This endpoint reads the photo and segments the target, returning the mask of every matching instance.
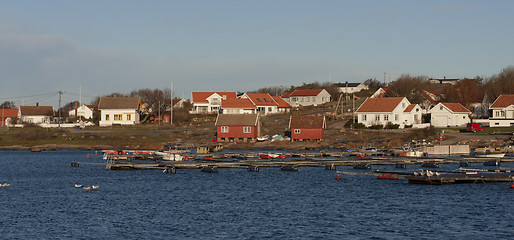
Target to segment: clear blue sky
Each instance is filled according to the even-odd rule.
[[[361,82],[372,77],[382,81],[386,71],[386,81],[394,81],[401,73],[453,78],[482,76],[487,77],[498,73],[505,67],[514,64],[513,30],[514,16],[514,1],[398,1],[394,0],[360,1],[322,1],[284,0],[234,1],[210,0],[164,1],[92,0],[84,1],[26,0],[22,1],[0,0],[0,101],[15,101],[16,105],[31,105],[38,101],[43,105],[56,105],[57,95],[43,95],[64,90],[63,103],[77,100],[81,88],[83,102],[88,103],[93,96],[101,96],[115,92],[126,93],[140,88],[161,89],[169,88],[172,81],[175,96],[189,98],[191,91],[249,91],[264,87],[298,85],[315,81],[324,82]],[[37,97],[22,97],[42,94]]]

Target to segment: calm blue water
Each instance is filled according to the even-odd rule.
[[[103,166],[83,165],[77,168],[69,167],[72,161],[101,162],[101,157],[85,151],[61,151],[34,153],[22,151],[0,151],[0,183],[11,183],[10,187],[0,188],[0,239],[228,239],[409,239],[511,239],[514,235],[514,189],[510,189],[508,183],[471,184],[434,186],[407,184],[405,180],[381,180],[366,176],[343,176],[343,180],[334,180],[335,172],[317,168],[302,168],[297,172],[285,172],[276,168],[264,169],[256,173],[238,169],[222,169],[216,174],[203,173],[198,170],[177,170],[177,174],[164,174],[159,170],[135,171],[108,171]],[[88,192],[75,188],[74,184],[99,185],[100,189]],[[85,159],[87,153],[91,154],[92,159]],[[354,170],[349,167],[337,170]],[[503,167],[514,167],[505,163]],[[459,167],[446,165],[450,169]]]

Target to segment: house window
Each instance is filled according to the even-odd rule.
[[[363,121],[367,121],[367,115],[365,113],[363,116]]]
[[[440,110],[443,110],[443,106],[440,106]]]
[[[114,121],[118,121],[122,120],[122,114],[114,114]]]
[[[295,129],[294,132],[296,134],[300,134],[301,132],[301,130],[299,129]]]
[[[389,119],[389,115],[384,114],[384,121],[388,121]]]
[[[227,126],[221,126],[221,132],[224,133],[228,133],[229,129],[229,127]]]
[[[272,112],[272,107],[268,107],[268,112]]]
[[[309,102],[310,100],[308,96],[306,99],[306,102]]]
[[[251,133],[251,127],[249,126],[245,126],[243,129],[243,133]]]
[[[380,115],[377,114],[375,117],[376,122],[377,121],[380,121]]]
[[[395,121],[399,121],[399,114],[395,114]]]
[[[105,115],[105,120],[108,121],[110,120],[110,115],[108,114]]]
[[[315,102],[316,101],[316,97],[312,97],[312,102]]]
[[[266,99],[268,98],[264,98],[265,103],[266,102],[270,102]]]
[[[261,102],[263,101],[259,98],[257,98],[258,103],[259,102]]]
[[[131,114],[126,114],[126,119],[127,121],[131,121]]]

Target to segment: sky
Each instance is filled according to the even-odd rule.
[[[96,97],[116,93],[126,94],[139,89],[169,89],[173,83],[174,96],[189,99],[192,91],[253,91],[263,87],[296,86],[313,82],[362,82],[371,78],[388,82],[393,81],[402,74],[423,75],[434,78],[489,77],[514,64],[513,30],[514,16],[514,1],[504,0],[477,1],[471,0],[454,1],[368,0],[357,1],[327,0],[233,0],[187,0],[182,1],[164,0],[139,1],[127,0],[26,0],[20,1],[0,0],[0,102],[12,101],[17,105],[57,105],[60,91],[63,104],[78,100],[88,104]]]

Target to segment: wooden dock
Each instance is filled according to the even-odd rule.
[[[514,173],[508,172],[489,173],[483,172],[475,172],[470,174],[468,173],[458,173],[442,174],[438,176],[430,176],[432,177],[424,176],[405,176],[409,183],[419,184],[438,185],[447,184],[470,183],[476,183],[499,182],[509,182],[514,181]]]

